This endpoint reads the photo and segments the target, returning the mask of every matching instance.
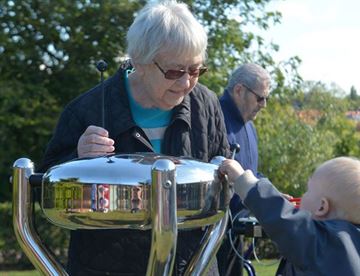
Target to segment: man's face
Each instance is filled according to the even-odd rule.
[[[257,114],[261,109],[266,107],[267,101],[269,94],[269,88],[266,84],[262,84],[258,85],[258,89],[255,90],[243,84],[239,83],[234,87],[233,93],[236,104],[241,113],[242,117],[245,122],[256,119]]]

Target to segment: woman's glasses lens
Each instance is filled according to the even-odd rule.
[[[207,71],[207,67],[202,67],[195,69],[190,69],[189,71],[181,70],[169,70],[165,71],[161,68],[157,62],[153,62],[164,75],[165,78],[168,79],[173,80],[181,78],[185,73],[187,73],[192,77],[198,77],[205,73]]]
[[[183,70],[169,70],[165,72],[165,78],[175,80],[173,79],[178,79],[182,77],[185,73],[187,73],[192,77],[196,77],[200,76],[206,72],[207,70],[208,69],[204,67],[196,69],[187,71]]]
[[[169,70],[165,72],[164,75],[166,79],[178,79],[182,77],[186,72],[182,70]]]

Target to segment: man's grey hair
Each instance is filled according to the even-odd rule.
[[[248,63],[241,66],[234,70],[226,88],[231,94],[236,84],[240,83],[243,84],[247,87],[255,91],[257,91],[260,85],[265,84],[269,88],[271,81],[269,73],[265,69],[258,65],[253,63]]]
[[[207,38],[206,32],[202,25],[196,20],[186,4],[175,1],[163,1],[159,3],[151,2],[141,9],[129,29],[127,35],[127,51],[129,56],[135,63],[146,64],[150,64],[159,53],[164,52],[169,52],[174,55],[179,56],[188,56],[193,57],[201,55],[204,63],[206,58]]]

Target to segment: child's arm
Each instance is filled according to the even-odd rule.
[[[244,171],[242,167],[234,160],[226,160],[219,168],[221,172],[227,174],[230,181],[233,181],[235,190],[238,193],[244,204],[255,216],[269,237],[276,243],[281,254],[288,259],[300,274],[309,275],[360,275],[360,231],[356,226],[344,220],[317,221],[312,218],[310,212],[298,209],[283,196],[271,183],[268,179],[264,178],[259,180],[249,171]]]
[[[296,208],[278,192],[268,179],[262,178],[248,192],[243,200],[244,205],[253,213],[267,234],[278,246],[280,253],[290,261],[296,268],[300,270],[306,275],[360,275],[360,231],[352,224],[344,220],[331,220],[319,221],[312,219],[310,212]],[[240,176],[235,185],[243,185],[239,181],[244,180],[244,176]]]
[[[234,187],[235,191],[240,197],[244,204],[255,216],[267,234],[277,245],[282,255],[291,260],[292,263],[304,268],[304,267],[313,266],[313,261],[317,259],[314,257],[320,252],[316,252],[316,246],[318,242],[317,237],[319,229],[315,226],[310,213],[303,211],[299,212],[267,179],[258,179],[253,175],[251,171],[244,171],[240,164],[233,160],[225,160],[219,168],[221,172],[228,175],[229,181],[234,182]]]

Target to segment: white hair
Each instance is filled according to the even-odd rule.
[[[236,69],[232,73],[226,89],[231,93],[236,85],[239,83],[243,84],[253,90],[257,91],[259,86],[264,85],[267,87],[270,87],[270,75],[265,69],[258,65],[253,63],[250,63],[242,65]]]
[[[205,30],[200,23],[196,20],[186,4],[175,1],[165,1],[158,3],[150,3],[141,9],[129,29],[127,35],[128,54],[135,63],[146,64],[150,64],[157,55],[162,52],[168,52],[177,56],[187,56],[194,57],[202,54],[203,62],[206,59],[207,35]]]
[[[355,158],[347,157],[338,157],[327,161],[317,168],[313,176],[321,178],[322,188],[325,194],[330,200],[336,209],[336,213],[338,217],[355,223],[360,223],[360,160]]]

